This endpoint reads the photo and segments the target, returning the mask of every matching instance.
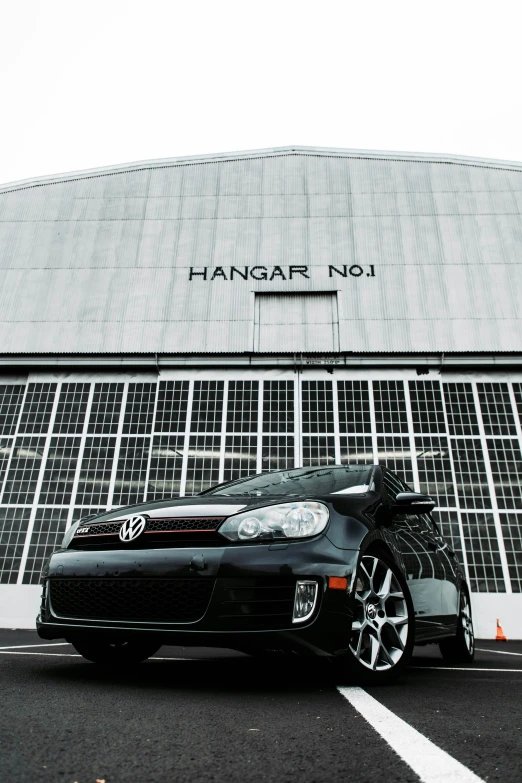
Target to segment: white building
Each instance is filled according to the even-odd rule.
[[[36,612],[40,567],[71,521],[92,511],[172,494],[191,494],[219,481],[260,471],[314,463],[385,462],[415,487],[437,497],[439,524],[464,563],[472,589],[478,635],[491,636],[498,616],[508,636],[522,637],[522,328],[522,164],[457,157],[307,148],[282,149],[146,162],[23,181],[0,189],[0,625],[30,625]]]

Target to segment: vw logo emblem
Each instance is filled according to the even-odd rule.
[[[119,538],[124,542],[129,542],[135,540],[138,536],[142,534],[145,528],[147,520],[144,516],[138,515],[125,520],[121,526],[119,532]]]

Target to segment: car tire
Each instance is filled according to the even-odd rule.
[[[445,662],[450,663],[464,663],[468,664],[473,662],[475,653],[473,623],[472,617],[470,600],[466,590],[461,590],[460,601],[460,610],[459,614],[457,632],[454,637],[442,640],[439,644],[440,651]]]
[[[157,652],[162,645],[152,640],[133,640],[118,642],[111,642],[103,640],[72,639],[71,643],[78,653],[91,662],[106,665],[132,665],[142,662]]]
[[[353,597],[354,611],[349,648],[342,657],[333,659],[343,680],[366,685],[378,685],[390,683],[403,674],[411,658],[415,633],[415,620],[413,604],[406,580],[398,566],[390,556],[379,553],[363,555],[358,567]]]

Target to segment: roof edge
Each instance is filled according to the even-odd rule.
[[[0,382],[3,375],[17,368],[37,368],[56,371],[61,368],[86,368],[95,372],[109,369],[130,367],[149,368],[159,373],[161,369],[176,367],[196,368],[201,367],[217,367],[223,369],[231,367],[255,368],[263,366],[314,367],[349,369],[383,367],[396,368],[407,367],[419,370],[426,369],[436,369],[440,371],[453,371],[483,367],[503,371],[510,368],[522,369],[522,352],[436,352],[379,352],[329,353],[308,352],[302,354],[294,353],[240,353],[188,354],[181,353],[89,354],[85,353],[67,354],[5,354],[0,354]]]
[[[42,175],[35,177],[11,182],[0,185],[0,193],[80,179],[84,179],[139,170],[185,165],[194,165],[200,163],[223,162],[256,158],[284,156],[289,155],[319,155],[329,157],[337,157],[414,162],[443,163],[522,172],[522,162],[510,161],[451,154],[371,150],[306,146],[285,146],[263,149],[155,159],[138,161],[50,175]]]

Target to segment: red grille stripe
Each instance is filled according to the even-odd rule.
[[[143,534],[149,534],[172,533],[203,533],[218,532],[214,529],[207,529],[203,530],[198,529],[194,530],[167,530],[155,531],[156,530],[149,531],[145,530]]]
[[[173,530],[151,531],[144,531],[144,534],[148,534],[183,533],[213,533],[218,532],[214,529],[207,529],[203,530]],[[90,537],[119,536],[117,532],[112,533],[84,534],[72,537],[75,538],[84,539]]]

